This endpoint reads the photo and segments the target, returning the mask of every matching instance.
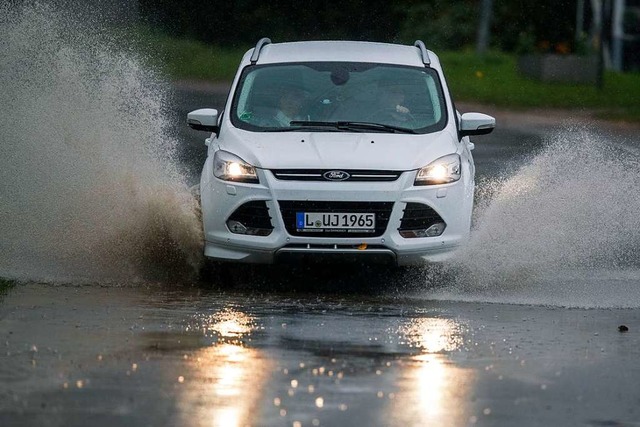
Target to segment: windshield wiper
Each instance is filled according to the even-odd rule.
[[[311,121],[291,121],[290,124],[291,127],[282,129],[281,131],[285,131],[308,130],[324,130],[327,128],[331,128],[335,131],[346,131],[347,129],[340,128],[337,122]]]
[[[412,129],[396,126],[378,123],[366,122],[337,122],[339,128],[343,128],[353,130],[359,129],[364,130],[370,130],[389,131],[393,132],[415,134],[416,132]]]
[[[331,122],[313,121],[292,121],[290,126],[297,126],[326,127],[330,127],[345,131],[365,131],[369,130],[382,132],[403,133],[415,134],[416,132],[411,129],[395,126],[377,123],[344,121]]]
[[[286,132],[307,131],[311,131],[326,130],[327,127],[334,128],[329,130],[337,132],[346,130],[341,129],[336,126],[335,122],[328,122],[306,121],[290,121],[290,127],[276,128],[267,130],[270,132]]]

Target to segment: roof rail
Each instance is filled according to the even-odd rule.
[[[420,40],[416,40],[413,45],[418,48],[420,51],[422,59],[422,62],[426,65],[424,66],[429,66],[430,64],[430,59],[426,48],[424,43]]]
[[[264,37],[259,40],[256,45],[250,59],[251,63],[251,64],[255,64],[258,61],[262,48],[266,45],[271,43],[271,39]]]

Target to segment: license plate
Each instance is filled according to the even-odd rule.
[[[369,230],[373,231],[375,228],[375,213],[327,213],[305,212],[296,212],[296,229],[308,231],[317,230]]]

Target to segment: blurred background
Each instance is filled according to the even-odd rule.
[[[95,1],[112,14],[121,10],[120,24],[135,22],[139,39],[157,56],[161,66],[173,79],[227,82],[232,79],[242,54],[261,37],[270,37],[273,42],[304,40],[343,39],[403,43],[409,44],[420,38],[440,56],[456,99],[518,109],[551,107],[581,110],[596,118],[640,122],[640,0],[543,0],[534,2],[498,0],[345,0],[340,2],[277,0],[269,2],[242,0],[233,2],[184,0],[112,0],[121,6]]]
[[[588,54],[589,48],[597,48],[601,29],[607,65],[617,70],[638,70],[640,64],[638,54],[640,43],[640,0],[544,0],[535,2],[496,0],[394,0],[345,0],[333,5],[325,1],[311,0],[301,3],[295,0],[216,2],[153,0],[138,0],[138,10],[141,18],[153,27],[174,35],[222,45],[238,46],[251,43],[264,36],[280,41],[320,39],[345,39],[408,43],[421,38],[436,50],[476,47],[481,53],[489,47],[515,53],[531,52]]]
[[[98,24],[107,23],[132,48],[138,49],[154,66],[174,81],[188,81],[229,83],[235,74],[240,59],[261,37],[269,37],[274,42],[339,39],[402,43],[412,44],[418,38],[439,55],[454,96],[458,101],[475,102],[514,109],[549,108],[569,109],[588,117],[640,123],[640,0],[541,0],[534,2],[519,0],[343,0],[339,2],[278,0],[267,2],[255,0],[220,1],[172,0],[48,0]],[[7,0],[11,3],[33,3],[26,0]]]

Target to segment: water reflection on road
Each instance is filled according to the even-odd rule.
[[[273,363],[263,355],[261,351],[245,345],[243,339],[249,336],[255,325],[254,319],[245,313],[230,308],[226,308],[204,319],[201,327],[204,334],[215,339],[213,344],[198,350],[192,355],[186,357],[186,376],[178,376],[178,381],[184,384],[177,397],[177,403],[179,424],[187,426],[236,427],[256,424],[255,415],[258,411],[264,387],[270,375]]]
[[[15,286],[0,304],[0,334],[4,342],[0,358],[0,425],[85,426],[90,418],[92,425],[251,426],[362,426],[559,425],[620,425],[636,419],[639,345],[637,334],[617,332],[617,324],[626,323],[631,329],[640,322],[638,310],[571,310],[549,307],[419,300],[399,296],[233,293],[192,289],[167,289],[132,287],[60,286],[29,284]]]
[[[465,405],[474,385],[474,370],[460,368],[448,355],[464,348],[466,328],[458,321],[429,314],[398,317],[344,313],[344,317],[359,317],[365,327],[360,338],[329,342],[323,345],[314,338],[316,326],[331,328],[331,321],[315,322],[322,310],[296,315],[302,322],[293,333],[287,330],[286,321],[276,324],[270,319],[244,312],[230,304],[211,314],[196,316],[197,321],[189,325],[190,333],[198,331],[205,337],[202,347],[184,356],[184,372],[168,373],[180,385],[176,396],[177,424],[184,425],[237,427],[248,425],[280,424],[287,425],[346,425],[360,418],[367,424],[390,425],[426,425],[457,426],[469,421],[472,411]],[[375,336],[375,331],[384,331],[384,336]]]
[[[474,381],[474,370],[460,368],[448,358],[447,353],[461,349],[464,344],[463,329],[455,320],[431,317],[412,319],[401,327],[399,333],[404,334],[409,346],[419,349],[419,354],[410,357],[401,364],[401,369],[396,380],[398,391],[390,406],[390,418],[394,425],[420,425],[457,426],[464,425],[470,418],[470,409],[467,405]]]

